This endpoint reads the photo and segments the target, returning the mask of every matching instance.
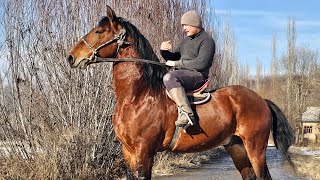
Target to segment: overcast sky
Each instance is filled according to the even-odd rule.
[[[265,1],[247,0],[215,0],[211,2],[216,14],[223,21],[226,16],[234,32],[236,41],[236,52],[241,63],[242,64],[249,64],[252,71],[255,67],[256,61],[259,57],[267,71],[270,65],[272,40],[274,34],[276,34],[277,40],[278,57],[283,55],[286,49],[287,43],[286,45],[287,27],[289,18],[295,18],[296,22],[297,46],[302,46],[317,50],[319,49],[320,43],[320,1],[316,0],[308,0],[304,1],[298,0],[269,0]]]

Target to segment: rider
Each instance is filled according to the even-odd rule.
[[[185,13],[181,18],[181,24],[186,35],[178,47],[172,51],[172,45],[170,41],[163,41],[160,48],[161,55],[166,60],[166,65],[177,68],[178,70],[168,72],[163,78],[163,82],[174,102],[177,104],[179,112],[178,118],[175,123],[176,126],[181,127],[186,127],[190,119],[194,125],[195,117],[185,92],[199,88],[203,85],[208,76],[209,70],[212,64],[215,51],[215,42],[211,36],[202,28],[202,20],[196,11],[192,10]]]

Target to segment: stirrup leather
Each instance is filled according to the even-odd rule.
[[[188,121],[188,123],[183,127],[182,127],[185,133],[186,131],[186,129],[191,126],[195,124],[194,123],[191,119],[187,112],[183,111],[181,107],[178,107],[178,115],[179,117],[183,115],[185,115],[187,117]]]

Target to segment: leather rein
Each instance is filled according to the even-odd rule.
[[[127,58],[120,58],[122,59],[114,58],[103,58],[98,56],[99,50],[103,48],[104,47],[116,42],[118,45],[116,54],[118,54],[118,53],[120,49],[123,45],[129,45],[132,43],[125,41],[126,35],[126,31],[125,29],[121,29],[119,32],[119,34],[115,35],[114,38],[101,45],[95,49],[83,38],[85,37],[81,37],[81,40],[93,51],[92,55],[88,58],[86,58],[88,61],[93,63],[100,62],[139,62],[152,64],[161,66],[165,67],[169,67],[163,63],[158,62],[145,59]]]

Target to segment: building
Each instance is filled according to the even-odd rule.
[[[307,107],[307,110],[303,113],[302,118],[303,130],[304,138],[305,138],[312,142],[316,142],[320,141],[320,107]]]

